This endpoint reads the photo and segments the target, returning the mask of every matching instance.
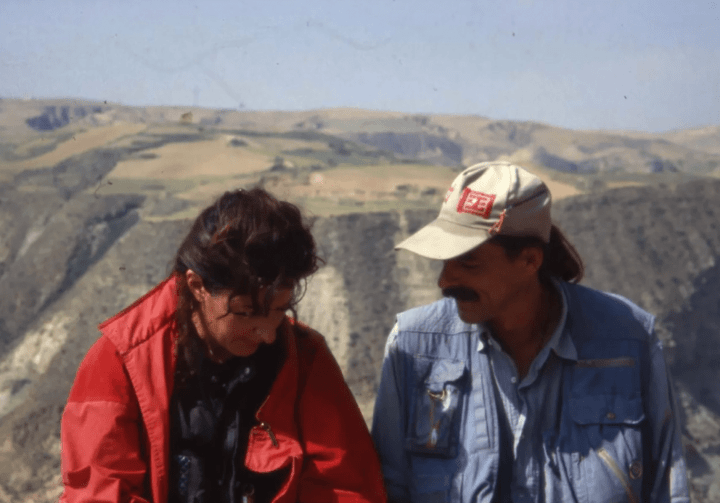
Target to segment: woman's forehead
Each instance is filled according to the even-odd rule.
[[[291,288],[282,287],[277,289],[276,289],[271,301],[271,308],[283,306],[289,303],[293,295],[293,289]],[[231,292],[227,292],[229,299],[234,305],[240,305],[250,307],[253,305],[251,294],[232,294]],[[258,300],[262,301],[266,294],[268,288],[261,288],[258,292]]]

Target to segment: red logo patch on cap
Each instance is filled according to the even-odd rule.
[[[474,191],[469,188],[465,188],[457,206],[457,213],[468,213],[476,215],[486,219],[490,216],[493,204],[496,197],[497,196],[477,191]]]

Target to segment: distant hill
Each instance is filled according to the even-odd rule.
[[[283,112],[241,111],[172,107],[137,108],[99,102],[72,100],[6,100],[0,100],[0,132],[5,136],[19,138],[32,131],[52,131],[72,125],[97,126],[120,122],[146,124],[180,122],[219,129],[237,129],[261,131],[313,131],[346,138],[413,159],[426,159],[432,162],[457,166],[505,156],[519,156],[545,168],[580,173],[618,172],[633,173],[676,172],[705,175],[720,172],[720,126],[663,133],[646,133],[615,131],[575,131],[538,123],[501,121],[475,116],[422,115],[391,112],[376,112],[354,109],[332,109],[303,112]]]
[[[64,100],[40,101],[0,100],[0,308],[0,436],[0,502],[53,501],[59,493],[59,418],[79,361],[97,337],[96,325],[134,300],[166,275],[173,254],[197,211],[224,190],[259,185],[300,204],[313,219],[315,235],[326,263],[309,284],[298,315],[325,335],[366,417],[370,418],[384,342],[396,312],[436,299],[439,263],[394,250],[392,246],[434,217],[447,186],[461,166],[497,157],[514,160],[543,176],[554,192],[554,216],[587,261],[586,284],[625,295],[657,315],[656,329],[666,345],[683,410],[683,433],[696,502],[720,501],[720,328],[720,223],[720,181],[716,162],[720,155],[720,127],[663,133],[569,131],[543,124],[520,123],[467,116],[431,116],[344,109],[301,112],[245,112],[174,108],[133,108],[112,104]]]

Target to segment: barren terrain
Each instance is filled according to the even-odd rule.
[[[396,312],[436,299],[439,264],[393,250],[393,245],[434,217],[449,183],[463,166],[489,159],[511,159],[541,176],[553,191],[555,218],[575,242],[587,263],[586,284],[625,295],[656,314],[683,408],[683,433],[696,502],[720,501],[720,393],[715,385],[720,377],[720,277],[718,273],[720,196],[720,127],[652,134],[636,132],[570,131],[544,124],[500,121],[474,116],[436,116],[344,109],[297,112],[249,112],[151,107],[142,109],[111,104],[63,100],[41,101],[0,100],[0,292],[0,502],[52,501],[59,495],[59,418],[78,363],[98,334],[94,326],[131,302],[165,276],[174,251],[196,213],[225,190],[260,185],[299,204],[314,223],[314,231],[326,263],[309,284],[298,314],[325,335],[367,419],[371,416],[384,342]]]

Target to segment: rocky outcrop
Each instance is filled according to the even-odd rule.
[[[4,267],[4,273],[0,278],[0,288],[4,292],[13,292],[13,296],[6,296],[0,307],[0,319],[2,330],[0,343],[7,347],[23,334],[26,327],[49,305],[65,293],[112,245],[123,234],[138,221],[137,209],[143,201],[143,196],[120,196],[98,197],[88,195],[76,198],[64,205],[50,204],[45,212],[41,212],[26,229],[25,236]]]
[[[382,358],[385,337],[392,326],[394,314],[406,309],[408,305],[403,272],[397,270],[397,260],[392,248],[402,230],[403,222],[397,213],[377,213],[369,215],[355,214],[315,221],[314,231],[325,265],[318,275],[310,280],[306,295],[298,311],[302,319],[326,335],[333,350],[339,357],[348,382],[367,414],[377,386],[378,363]]]
[[[98,336],[95,326],[136,299],[168,274],[173,254],[189,226],[189,221],[151,222],[143,219],[144,214],[163,214],[165,205],[175,205],[128,195],[101,197],[88,190],[115,160],[168,139],[152,137],[124,150],[108,150],[19,177],[0,194],[0,230],[6,238],[0,248],[0,287],[7,302],[0,304],[3,345],[0,349],[0,433],[6,440],[0,449],[0,498],[9,501],[53,501],[59,493],[59,418],[79,361]],[[720,255],[720,181],[706,180],[669,187],[625,188],[561,201],[554,206],[555,218],[586,260],[586,284],[625,295],[657,315],[657,331],[665,343],[683,409],[684,435],[696,502],[718,501],[720,492],[720,418],[720,393],[715,385],[720,377],[720,288],[718,262]],[[440,263],[393,250],[393,245],[435,217],[436,210],[344,215],[314,220],[314,230],[325,265],[309,282],[298,312],[301,319],[325,334],[367,419],[370,415],[386,336],[397,312],[438,299],[437,279]]]
[[[54,502],[59,494],[59,420],[74,375],[83,356],[99,335],[95,325],[128,305],[168,274],[172,257],[188,227],[185,221],[156,224],[142,221],[128,229],[110,248],[52,303],[39,313],[11,348],[0,356],[0,435],[8,440],[0,449],[0,465],[9,469],[0,470],[0,487],[8,497],[5,501]]]
[[[586,284],[626,296],[657,316],[656,329],[664,343],[685,415],[683,428],[689,467],[692,476],[695,501],[720,501],[720,389],[717,385],[720,375],[720,278],[717,265],[720,260],[720,180],[700,180],[686,184],[658,189],[646,188],[625,188],[594,196],[582,196],[557,203],[555,215],[586,261]]]
[[[76,120],[79,120],[93,114],[102,113],[109,108],[98,105],[88,106],[76,106],[64,105],[62,106],[47,106],[42,114],[26,119],[26,124],[33,129],[40,131],[51,131],[63,127]]]
[[[4,292],[14,292],[0,306],[0,352],[5,352],[23,334],[27,324],[58,298],[102,256],[114,242],[139,220],[138,211],[146,197],[139,195],[102,196],[87,190],[97,186],[120,160],[148,149],[155,148],[174,141],[190,141],[201,139],[200,135],[183,135],[143,136],[130,146],[92,150],[64,160],[52,167],[24,171],[15,176],[12,182],[0,186],[0,232],[4,236],[0,248],[0,288]],[[153,200],[149,211],[157,215],[185,204],[171,198],[164,200]]]
[[[420,132],[400,133],[388,131],[373,133],[360,133],[346,136],[356,142],[375,147],[381,150],[391,152],[402,158],[410,158],[423,160],[439,165],[458,166],[462,164],[463,153],[462,146],[446,137]]]
[[[577,173],[581,171],[578,164],[567,160],[555,155],[548,153],[546,149],[542,147],[538,147],[535,151],[532,158],[532,161],[537,164],[545,166],[556,171],[568,173]],[[593,172],[597,170],[592,169],[591,170],[587,170],[584,172]]]

